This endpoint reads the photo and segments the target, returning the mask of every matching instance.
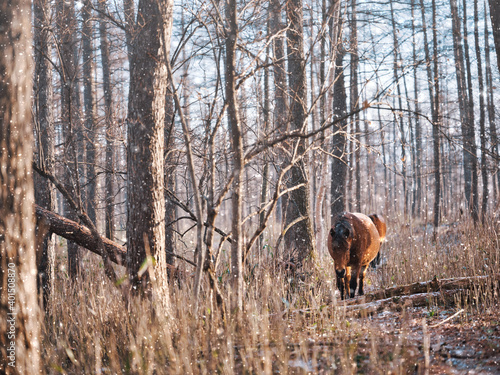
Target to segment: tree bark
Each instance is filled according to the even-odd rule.
[[[331,189],[331,216],[334,217],[346,210],[346,190],[347,168],[347,120],[337,122],[333,127],[332,150],[333,157],[332,162]],[[330,26],[335,27],[336,31],[332,31],[332,43],[336,49],[334,54],[335,58],[335,71],[333,91],[333,121],[338,120],[347,114],[347,108],[343,61],[345,54],[342,44],[342,26],[340,10],[335,11],[337,18],[337,24]]]
[[[485,14],[484,26],[485,50],[485,62],[486,66],[485,69],[487,92],[487,105],[491,144],[490,151],[498,156],[500,153],[496,125],[496,119],[493,92],[493,80],[492,75],[490,54],[489,37],[489,32],[487,19],[486,4],[485,6],[484,12]],[[500,189],[500,184],[499,161],[495,159],[493,167],[493,174],[497,176],[497,189]],[[498,192],[494,189],[496,194],[495,199],[498,200]]]
[[[94,93],[94,79],[93,75],[94,65],[94,53],[92,43],[93,33],[92,5],[91,0],[84,0],[82,10],[82,35],[83,71],[84,105],[85,116],[84,120],[86,136],[85,138],[86,158],[86,196],[85,206],[89,217],[97,226],[96,203],[96,187],[97,187],[95,170],[96,158],[96,140],[95,117],[96,113]]]
[[[404,128],[404,118],[401,112],[400,114],[395,114],[395,126],[398,125],[401,143],[402,178],[403,188],[403,204],[405,219],[407,216],[408,201],[407,176],[406,151],[406,138]],[[393,65],[393,73],[397,91],[398,104],[400,111],[403,109],[402,98],[399,75],[399,65],[400,55],[396,24],[393,3],[394,0],[390,0],[391,17],[391,21],[393,33],[393,52],[394,56]],[[396,153],[394,153],[395,159],[395,167],[396,165]],[[396,185],[393,189],[397,190]],[[393,142],[397,142],[395,138]]]
[[[437,235],[437,228],[439,225],[440,218],[441,186],[441,163],[440,146],[441,142],[440,129],[441,122],[440,101],[439,60],[438,51],[437,28],[436,1],[432,0],[433,20],[433,66],[434,70],[432,83],[434,88],[433,92],[434,96],[434,100],[431,101],[433,104],[432,116],[433,120],[433,128],[432,132],[433,140],[434,166],[435,193],[434,210],[434,217],[433,219],[435,231],[435,235]]]
[[[491,22],[492,26],[494,43],[497,56],[497,67],[500,73],[500,0],[489,0],[490,14]]]
[[[97,239],[92,233],[90,229],[83,225],[75,221],[66,218],[39,206],[35,204],[35,212],[38,224],[44,226],[49,233],[53,233],[79,245],[98,255],[103,256],[102,250],[99,247]],[[101,237],[103,243],[109,259],[113,262],[120,265],[125,265],[126,254],[127,254],[126,248],[107,238]]]
[[[289,251],[297,251],[293,261],[299,269],[305,259],[315,253],[315,242],[311,217],[308,180],[306,163],[302,157],[291,169],[287,182],[287,188],[303,185],[288,194],[287,208],[285,222],[285,248]],[[301,130],[306,129],[307,125],[306,107],[307,103],[306,71],[303,47],[304,47],[303,18],[303,5],[301,0],[289,0],[287,4],[287,14],[289,25],[287,32],[287,52],[290,102],[291,130]],[[306,151],[306,145],[304,140],[299,140],[294,150],[290,150],[292,155],[303,155]]]
[[[488,193],[488,176],[486,155],[487,145],[485,126],[485,119],[486,111],[484,99],[486,93],[484,85],[481,48],[479,38],[479,28],[478,24],[479,20],[478,7],[478,0],[474,0],[474,36],[476,53],[479,88],[479,109],[480,117],[479,121],[480,127],[481,151],[481,163],[482,185],[482,193],[481,218],[484,225],[486,216],[489,191]]]
[[[238,36],[238,22],[237,5],[236,0],[230,0],[226,9],[227,34],[225,43],[226,47],[225,75],[226,81],[226,94],[228,105],[228,115],[233,156],[233,172],[234,178],[232,196],[232,235],[234,241],[231,246],[231,306],[232,310],[237,309],[242,312],[243,306],[243,243],[242,220],[242,192],[244,161],[243,147],[238,100],[236,90],[236,51]]]
[[[476,224],[478,220],[477,195],[477,189],[474,189],[474,175],[477,175],[477,161],[476,148],[474,136],[474,124],[469,121],[471,120],[467,88],[462,41],[460,22],[456,0],[450,0],[452,19],[455,65],[456,70],[457,88],[460,116],[463,144],[464,174],[465,194],[467,206]]]
[[[464,37],[463,41],[464,45],[464,58],[468,96],[468,122],[471,126],[470,130],[469,138],[473,145],[474,149],[476,148],[475,141],[475,123],[474,104],[471,67],[468,38],[469,38],[467,24],[468,17],[467,16],[467,4],[466,0],[463,0],[463,27]],[[474,222],[477,222],[479,215],[479,203],[478,180],[478,163],[477,152],[474,152],[472,160],[472,212]]]
[[[115,126],[113,120],[113,107],[112,94],[111,77],[110,56],[109,45],[105,17],[105,0],[98,0],[99,20],[100,47],[103,79],[104,106],[106,133],[105,167],[106,171],[105,178],[105,236],[111,240],[114,240],[114,231],[115,227],[114,216],[114,188],[113,184],[114,166],[115,161],[113,144],[115,135]]]
[[[139,271],[148,254],[156,259],[156,270],[166,269],[165,238],[164,158],[165,97],[169,83],[166,64],[170,47],[173,7],[173,0],[159,3],[153,0],[140,0],[138,6],[137,21],[130,47],[130,74],[129,107],[127,122],[127,255],[127,266],[132,284],[141,287],[145,292],[150,286],[149,273],[144,274],[144,281],[139,278]]]
[[[33,2],[34,22],[34,42],[35,50],[34,95],[35,152],[34,159],[36,163],[52,173],[54,172],[54,121],[52,107],[53,94],[52,85],[52,68],[49,60],[51,56],[50,29],[51,3],[47,0],[37,0]],[[37,249],[40,255],[40,259],[37,263],[38,269],[38,275],[37,279],[38,289],[43,295],[44,308],[48,306],[49,298],[53,290],[55,253],[55,243],[53,235],[45,236],[41,249]],[[35,185],[35,202],[48,210],[53,210],[55,206],[55,192],[49,181],[36,175],[34,179]]]
[[[80,194],[79,183],[80,185],[77,161],[77,144],[76,129],[79,125],[79,89],[77,79],[77,69],[76,42],[74,33],[77,28],[77,23],[75,15],[74,0],[57,0],[56,5],[57,14],[56,19],[56,23],[58,34],[59,55],[60,59],[61,99],[61,119],[64,137],[64,148],[63,163],[64,167],[63,178],[66,190],[74,197]],[[67,247],[68,251],[68,273],[74,280],[79,275],[81,266],[81,256],[80,251],[75,244],[68,243]],[[65,201],[63,205],[65,216],[72,219],[76,219],[77,215]]]
[[[355,199],[354,203],[356,212],[361,212],[361,141],[360,118],[359,114],[357,112],[359,108],[358,68],[359,62],[357,32],[357,15],[356,0],[352,0],[351,3],[352,10],[351,15],[350,34],[350,57],[351,61],[350,66],[350,110],[354,113],[353,118],[354,139],[356,140],[354,144],[355,176]]]
[[[415,158],[414,162],[415,170],[414,172],[415,176],[414,194],[412,206],[412,214],[420,218],[422,206],[422,177],[421,179],[422,171],[422,142],[420,114],[420,105],[418,97],[419,90],[418,77],[418,69],[416,47],[416,29],[415,25],[416,9],[415,0],[411,0],[412,24],[412,54],[414,66],[413,75],[414,95],[416,116],[415,117]]]
[[[0,132],[0,312],[0,372],[7,374],[39,374],[41,370],[40,359],[40,324],[41,318],[37,301],[36,285],[35,242],[35,226],[33,213],[34,193],[32,176],[33,144],[33,132],[31,118],[32,75],[33,71],[32,58],[32,35],[31,2],[26,0],[0,1],[0,45],[2,49],[0,56]]]

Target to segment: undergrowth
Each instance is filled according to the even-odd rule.
[[[166,291],[154,295],[151,299],[135,297],[126,305],[119,291],[105,276],[99,258],[90,255],[86,258],[84,275],[76,283],[69,280],[64,271],[65,257],[59,257],[54,294],[43,324],[43,360],[46,373],[89,374],[205,374],[339,373],[419,373],[418,363],[423,359],[422,350],[407,341],[404,319],[395,333],[387,332],[369,318],[353,318],[346,313],[336,291],[332,260],[327,256],[311,262],[299,278],[277,268],[274,259],[260,257],[260,262],[249,266],[243,312],[230,311],[226,324],[222,319],[207,283],[203,285],[197,315],[192,295],[192,268],[186,268],[182,275],[182,282],[171,283]],[[426,280],[499,273],[499,238],[494,225],[475,227],[469,223],[456,223],[441,227],[437,240],[433,241],[432,228],[415,223],[410,226],[389,222],[388,238],[382,249],[384,261],[377,270],[369,269],[367,291]],[[493,288],[478,289],[456,302],[470,313],[487,308],[498,308],[498,296]],[[220,270],[218,278],[224,296],[229,300],[228,273]],[[219,269],[224,270],[227,259],[222,259]]]

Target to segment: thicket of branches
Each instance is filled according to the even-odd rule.
[[[116,282],[117,277],[110,261],[120,258],[127,269],[130,284],[141,288],[173,271],[180,257],[196,267],[194,292],[197,297],[205,272],[222,305],[215,280],[223,257],[232,276],[233,306],[242,307],[244,265],[267,253],[296,270],[308,259],[325,254],[325,235],[332,216],[345,210],[380,213],[389,217],[433,223],[435,227],[464,215],[485,224],[497,208],[500,184],[496,103],[499,72],[493,40],[498,33],[494,0],[488,3],[445,1],[305,1],[183,2],[143,0],[136,2],[37,0],[33,1],[35,62],[34,98],[36,197],[38,205],[87,226],[94,251],[103,255],[107,275]],[[42,246],[39,269],[41,283],[48,295],[53,274],[54,240],[49,235]],[[81,272],[81,248],[68,240],[68,270],[75,279]],[[123,258],[107,246],[101,236],[127,248]],[[156,276],[143,270],[149,267],[159,272]]]

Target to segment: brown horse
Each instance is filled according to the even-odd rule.
[[[334,260],[337,279],[337,285],[340,291],[342,300],[346,297],[354,297],[359,277],[359,295],[363,295],[363,282],[367,268],[370,263],[376,256],[380,247],[380,237],[376,227],[372,220],[364,214],[345,212],[335,218],[328,237],[328,247],[330,254]]]
[[[384,219],[381,215],[376,214],[372,214],[368,216],[372,220],[376,227],[379,233],[380,239],[380,243],[381,243],[379,251],[376,257],[370,264],[372,268],[375,268],[380,264],[381,260],[381,250],[382,244],[385,240],[387,228],[386,223]]]

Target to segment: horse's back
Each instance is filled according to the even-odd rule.
[[[361,265],[367,265],[376,257],[380,248],[380,237],[379,232],[375,224],[367,215],[360,213],[352,213],[353,217],[352,224],[357,235],[359,243],[358,244],[357,255],[362,257]]]
[[[387,228],[386,223],[384,219],[381,215],[376,214],[372,214],[368,217],[372,220],[376,227],[380,237],[380,242],[384,242],[386,235]]]

